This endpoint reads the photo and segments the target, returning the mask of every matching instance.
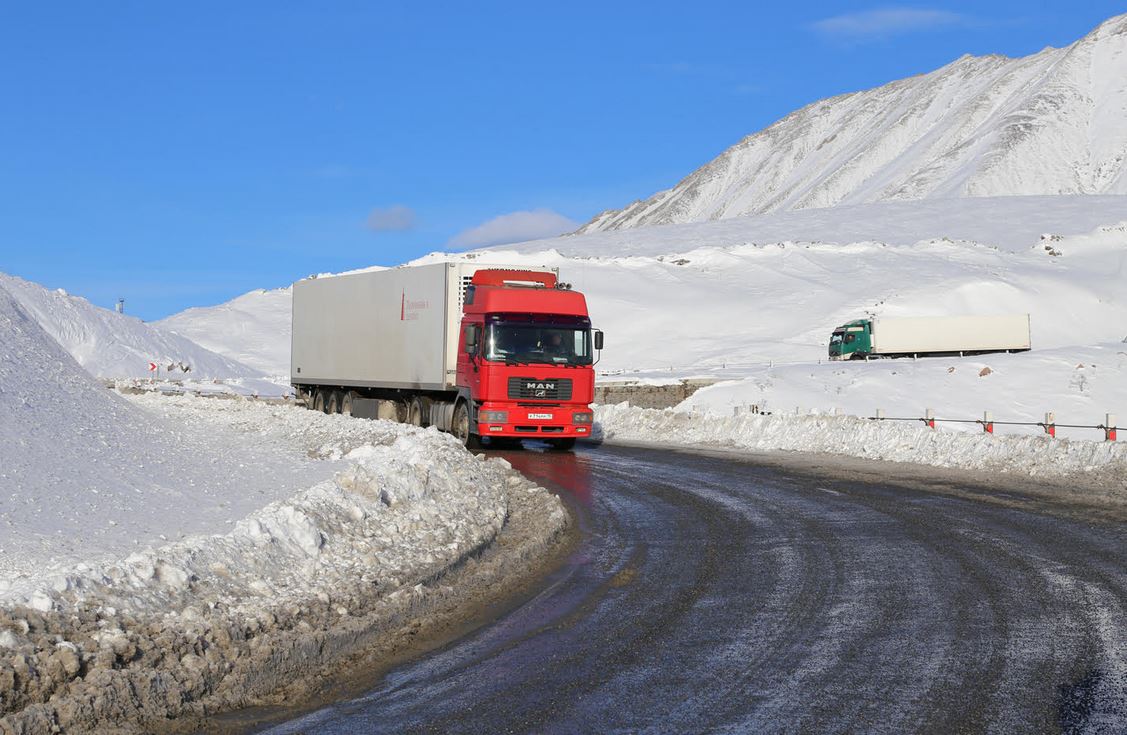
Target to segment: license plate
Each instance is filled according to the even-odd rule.
[[[527,417],[531,420],[549,420],[553,418],[553,414],[549,413],[529,413]]]

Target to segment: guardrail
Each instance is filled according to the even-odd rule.
[[[1089,429],[1102,430],[1106,441],[1117,441],[1117,418],[1115,414],[1105,414],[1105,423],[1092,425],[1078,424],[1057,424],[1054,412],[1046,412],[1044,422],[1000,421],[994,419],[991,411],[984,411],[982,419],[946,419],[936,418],[933,409],[926,409],[924,417],[886,417],[882,409],[877,409],[875,416],[865,418],[881,421],[896,421],[923,422],[928,428],[935,429],[937,423],[979,424],[985,433],[994,434],[994,426],[1029,426],[1042,428],[1046,435],[1055,438],[1057,428]]]
[[[924,417],[896,416],[892,417],[886,416],[884,410],[878,408],[873,416],[860,417],[868,420],[879,421],[922,422],[925,426],[934,430],[937,423],[970,424],[980,425],[985,433],[993,434],[995,426],[1029,426],[1042,428],[1046,435],[1055,438],[1057,428],[1103,430],[1105,441],[1117,441],[1117,418],[1115,414],[1107,413],[1103,424],[1068,424],[1056,423],[1055,412],[1046,412],[1044,422],[1000,421],[994,419],[992,411],[984,411],[982,419],[963,419],[937,418],[933,409],[926,409]],[[769,415],[773,412],[761,411],[758,405],[733,406],[733,414],[738,416],[744,414],[758,414]],[[836,408],[834,415],[839,415]],[[796,415],[800,411],[796,407]]]

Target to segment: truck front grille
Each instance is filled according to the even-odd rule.
[[[570,400],[572,396],[572,380],[568,378],[556,379],[540,379],[528,377],[511,377],[508,381],[508,397],[514,399],[565,400]]]

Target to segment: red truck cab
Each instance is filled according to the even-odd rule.
[[[490,269],[476,272],[465,292],[456,379],[460,394],[466,397],[455,411],[451,431],[469,443],[485,436],[493,443],[523,439],[540,439],[559,449],[570,449],[577,439],[591,435],[595,353],[602,348],[602,333],[592,329],[584,296],[559,281],[554,273]]]

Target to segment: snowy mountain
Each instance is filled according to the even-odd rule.
[[[255,369],[206,349],[186,338],[129,316],[95,306],[83,298],[70,295],[61,290],[52,291],[38,284],[0,273],[0,289],[8,292],[32,318],[92,375],[108,378],[145,377],[150,375],[148,368],[150,361],[159,364],[163,376],[169,364],[191,366],[190,376],[197,378],[245,378],[262,377]],[[176,376],[184,375],[177,369]]]
[[[554,244],[568,247],[568,255],[547,248],[552,240],[488,253],[491,262],[559,266],[562,277],[585,293],[594,324],[606,332],[608,345],[598,369],[657,377],[717,373],[733,376],[767,363],[813,362],[826,359],[826,346],[833,327],[864,315],[895,316],[1031,313],[1034,350],[1119,343],[1127,333],[1127,224],[1107,225],[1089,233],[1039,236],[1021,247],[1001,248],[992,243],[937,237],[906,245],[866,241],[839,244],[796,240],[764,241],[738,235],[733,229],[755,218],[637,230],[631,255],[619,257],[587,255],[619,252],[617,240],[628,233],[602,233],[564,238]],[[429,260],[473,258],[475,254],[434,254]]]
[[[825,345],[832,327],[870,312],[887,315],[1031,312],[1035,350],[1116,344],[1127,335],[1127,232],[1115,223],[1127,222],[1127,197],[1013,197],[975,200],[953,213],[934,202],[885,203],[565,237],[488,250],[489,261],[524,265],[552,265],[586,294],[594,322],[609,335],[600,371],[647,377],[702,375],[742,377],[769,363],[814,362],[825,357]],[[246,355],[248,342],[239,335],[258,324],[275,324],[263,338],[258,364],[289,357],[289,303],[285,290],[253,293],[236,300],[240,307],[193,310],[169,319],[201,333],[229,318],[208,344],[223,355]],[[436,253],[418,262],[482,257],[474,253],[453,255]],[[836,234],[842,239],[831,243],[810,236]],[[858,402],[872,402],[855,389]]]
[[[191,308],[155,323],[159,327],[183,336],[204,347],[260,371],[268,376],[288,376],[290,356],[290,313],[291,289],[287,287],[269,290],[262,289],[250,292],[218,306]]]
[[[965,56],[934,72],[816,102],[747,137],[673,187],[622,209],[601,213],[578,232],[585,233],[662,224],[707,221],[752,214],[883,201],[1044,194],[1127,194],[1127,14],[1108,20],[1083,39],[1063,49],[1048,49],[1024,58]]]

